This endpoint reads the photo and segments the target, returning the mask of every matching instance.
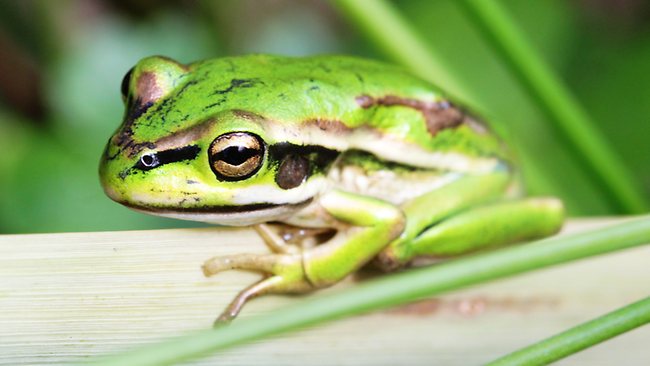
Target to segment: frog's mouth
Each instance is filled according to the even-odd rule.
[[[119,202],[122,204],[136,211],[154,215],[184,220],[205,222],[215,224],[234,226],[246,226],[269,221],[277,221],[285,219],[291,216],[312,202],[312,198],[301,202],[292,204],[276,204],[264,203],[234,206],[201,206],[185,208],[173,207],[143,206],[131,203]]]

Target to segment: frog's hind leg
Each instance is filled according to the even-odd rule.
[[[553,234],[559,230],[562,224],[564,213],[563,204],[556,198],[527,198],[508,201],[504,200],[468,209],[434,224],[409,241],[389,246],[381,255],[385,261],[404,264],[414,258],[423,256],[439,258],[444,258],[456,256],[480,250],[548,236]]]
[[[430,191],[402,204],[401,208],[407,218],[406,225],[400,236],[393,241],[376,256],[374,262],[380,268],[387,271],[396,269],[407,263],[410,259],[410,242],[429,227],[470,208],[478,206],[487,202],[492,202],[502,199],[511,183],[511,175],[505,168],[484,174],[470,175],[461,175],[451,182],[437,189]]]

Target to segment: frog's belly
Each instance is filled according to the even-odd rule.
[[[452,182],[463,174],[455,172],[437,172],[433,170],[421,170],[417,169],[412,171],[376,170],[368,171],[352,164],[341,167],[333,167],[330,171],[328,177],[329,184],[327,189],[339,189],[344,191],[377,198],[398,205],[408,201]],[[295,214],[281,221],[295,226],[320,228],[325,227],[334,228],[340,223],[325,212],[318,200],[314,201]]]
[[[374,197],[399,205],[430,191],[435,190],[459,178],[463,174],[456,172],[445,172],[433,170],[418,169],[397,171],[388,169],[368,171],[358,166],[333,167],[328,177],[335,188],[346,191]]]

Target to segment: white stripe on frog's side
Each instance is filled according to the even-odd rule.
[[[437,189],[456,180],[464,174],[456,172],[443,172],[432,170],[421,170],[397,172],[390,169],[367,171],[357,165],[335,167],[330,171],[329,178],[337,188],[345,191],[378,198],[396,205],[400,205],[426,193]]]
[[[325,177],[321,176],[314,176],[309,178],[299,186],[291,189],[283,189],[273,185],[268,185],[254,186],[237,189],[237,191],[233,193],[232,204],[237,205],[242,205],[262,203],[277,204],[294,204],[303,202],[325,191],[328,187],[328,183]]]
[[[474,157],[457,152],[451,152],[429,151],[415,144],[402,141],[380,132],[371,128],[359,128],[334,132],[322,129],[315,126],[303,125],[295,127],[278,124],[270,124],[264,128],[270,141],[281,141],[299,145],[314,145],[343,152],[349,150],[359,150],[368,152],[381,159],[414,167],[464,173],[486,173],[494,170],[500,164],[499,160],[493,157]]]

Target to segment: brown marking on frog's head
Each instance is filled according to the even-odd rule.
[[[243,110],[237,109],[235,109],[231,111],[232,113],[235,117],[247,120],[256,121],[261,121],[265,119],[264,117],[258,114],[251,112]]]
[[[322,131],[329,132],[336,134],[341,134],[349,133],[353,130],[344,124],[344,123],[338,120],[327,119],[321,118],[315,118],[304,121],[304,126],[313,126],[317,128]]]
[[[122,125],[116,134],[112,137],[111,143],[117,146],[120,151],[128,149],[130,155],[134,155],[145,147],[151,147],[152,142],[136,142],[138,137],[134,137],[134,125],[136,121],[158,102],[169,96],[178,86],[182,84],[185,76],[189,70],[188,66],[179,63],[171,59],[160,56],[151,56],[140,61],[126,73],[122,82],[121,89],[123,99],[125,103],[126,111]],[[181,91],[192,85],[192,81],[188,81],[181,87]]]
[[[150,105],[161,98],[165,94],[163,89],[157,80],[157,76],[152,72],[144,72],[140,74],[136,81],[135,90],[135,95],[137,96],[137,100],[141,106]]]

